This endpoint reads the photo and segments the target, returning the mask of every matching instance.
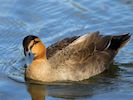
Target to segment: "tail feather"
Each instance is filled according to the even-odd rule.
[[[112,36],[111,43],[109,47],[109,49],[117,51],[125,45],[126,45],[126,43],[130,40],[131,36],[131,34],[129,33],[127,34],[115,36]]]

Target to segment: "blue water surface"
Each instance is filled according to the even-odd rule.
[[[85,81],[76,83],[67,83],[51,85],[37,85],[39,84],[26,85],[24,82],[24,73],[23,64],[19,62],[23,60],[24,55],[23,54],[22,41],[24,37],[30,34],[36,35],[40,37],[47,47],[59,40],[61,40],[66,37],[71,37],[77,35],[82,35],[88,32],[100,31],[104,35],[110,34],[114,34],[133,33],[133,0],[0,0],[0,100],[31,100],[31,98],[38,100],[132,100],[133,96],[133,49],[133,43],[132,38],[128,45],[123,48],[116,57],[112,66],[111,70]]]

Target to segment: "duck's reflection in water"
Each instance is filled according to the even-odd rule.
[[[119,71],[118,67],[114,66],[113,69],[95,77],[91,78],[91,79],[79,82],[60,83],[44,84],[36,84],[30,83],[34,81],[28,80],[27,81],[27,87],[28,91],[30,94],[32,98],[32,100],[47,100],[47,97],[51,97],[56,99],[59,100],[65,99],[74,100],[80,100],[82,98],[89,98],[95,95],[107,92],[107,91],[109,92],[117,89],[116,86],[117,85],[119,80],[117,79],[119,72]]]
[[[48,96],[58,99],[56,98],[60,99],[58,98],[67,99],[76,99],[84,97],[88,97],[88,96],[90,97],[93,93],[92,91],[87,89],[88,87],[85,86],[87,85],[79,85],[81,84],[77,85],[53,85],[49,86],[43,85],[31,84],[26,85],[28,86],[28,91],[30,94],[32,98],[32,100],[46,100],[46,96]]]
[[[30,94],[32,98],[32,100],[46,100],[45,97],[45,89],[43,88],[46,88],[42,85],[30,84],[26,85],[28,86],[28,91]]]

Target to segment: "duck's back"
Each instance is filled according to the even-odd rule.
[[[98,33],[100,32],[96,32],[92,33],[89,33],[82,36],[78,38],[73,40],[71,43],[60,50],[53,54],[53,56],[49,57],[49,59],[48,60],[51,65],[53,69],[57,70],[56,73],[59,73],[59,77],[65,80],[71,80],[76,81],[80,80],[87,79],[90,77],[100,73],[107,69],[109,64],[111,63],[114,57],[117,53],[119,48],[123,46],[129,39],[130,37],[128,34],[119,36],[103,36]],[[114,43],[116,42],[117,44]]]

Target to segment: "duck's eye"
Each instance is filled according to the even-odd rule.
[[[30,47],[30,51],[32,49],[34,45],[40,42],[41,41],[35,41],[35,39],[33,43]]]

